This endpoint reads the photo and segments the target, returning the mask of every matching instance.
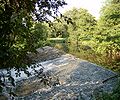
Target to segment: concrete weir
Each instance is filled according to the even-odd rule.
[[[30,81],[29,82],[29,78],[26,80],[22,81],[23,83],[21,86],[17,87],[16,93],[18,93],[18,98],[15,99],[18,100],[94,100],[95,96],[99,97],[101,94],[101,92],[111,92],[113,88],[118,80],[117,75],[116,73],[107,69],[101,67],[97,65],[84,60],[79,59],[72,55],[68,54],[62,54],[62,55],[51,60],[50,59],[46,61],[42,62],[40,62],[45,68],[46,72],[50,72],[53,76],[57,76],[59,79],[60,84],[56,86],[51,86],[42,87],[44,86],[40,85],[40,82],[38,78],[35,78]],[[51,51],[48,52],[51,52],[52,56],[56,55]],[[55,50],[58,50],[54,48],[54,53],[55,53]],[[39,59],[39,58],[40,57],[36,58]]]

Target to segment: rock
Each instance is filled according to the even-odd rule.
[[[45,46],[46,47],[36,49],[37,53],[30,53],[27,55],[27,59],[28,59],[33,62],[38,62],[50,60],[57,58],[64,54],[66,54],[62,51],[54,48],[53,47]]]
[[[36,91],[31,92],[26,95],[19,95],[18,99],[16,100],[51,100],[49,99],[56,100],[63,100],[61,99],[70,100],[93,100],[94,95],[100,95],[99,93],[102,91],[111,92],[113,88],[118,80],[118,78],[117,77],[111,78],[109,78],[117,75],[116,73],[89,62],[75,57],[69,54],[64,54],[66,55],[61,55],[61,57],[48,61],[44,62],[45,65],[51,67],[51,69],[50,70],[53,75],[59,77],[60,85],[57,86],[47,87],[42,88],[38,87],[35,89],[34,87],[34,85],[32,89]],[[41,84],[38,82],[38,83],[34,81],[38,81],[37,78],[36,79],[31,81],[30,84],[35,83],[37,84],[35,85]],[[22,85],[22,87],[26,87],[26,85]],[[40,51],[39,49],[38,51]],[[106,80],[107,79],[109,80]]]

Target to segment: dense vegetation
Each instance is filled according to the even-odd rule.
[[[105,4],[101,10],[101,15],[99,19],[97,21],[86,9],[80,8],[81,9],[74,8],[70,10],[65,12],[64,15],[65,16],[72,19],[72,23],[68,23],[67,25],[63,18],[59,18],[60,22],[59,23],[55,21],[54,20],[55,28],[54,32],[51,33],[47,36],[52,37],[62,37],[67,38],[67,42],[66,43],[69,49],[69,52],[83,59],[86,59],[97,64],[106,66],[106,67],[115,71],[120,72],[120,29],[120,4],[119,0],[108,0],[110,1],[106,1]],[[56,46],[60,48],[62,47],[58,46]],[[65,33],[66,35],[66,36],[64,35]]]
[[[57,18],[55,17],[58,13],[58,9],[61,5],[62,6],[67,4],[63,1],[65,0],[28,0],[0,0],[0,68],[19,67],[23,66],[29,63],[26,61],[25,63],[25,58],[24,58],[27,53],[30,52],[34,51],[37,46],[35,45],[42,45],[42,42],[46,39],[47,33],[44,31],[46,31],[45,26],[43,23],[44,22],[51,24],[50,20],[47,18],[50,17]]]

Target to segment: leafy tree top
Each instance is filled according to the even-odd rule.
[[[118,0],[108,0],[110,1],[106,1],[106,5],[102,8],[101,13],[100,20],[99,21],[99,25],[103,26],[104,28],[104,26],[107,27],[111,27],[115,25],[118,25],[120,22],[120,1]]]

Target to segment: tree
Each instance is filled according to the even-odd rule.
[[[99,51],[104,51],[104,54],[106,51],[107,58],[110,58],[110,62],[112,62],[113,59],[117,60],[119,59],[120,61],[120,57],[116,56],[120,54],[120,44],[119,46],[120,42],[120,34],[119,36],[120,32],[119,28],[120,26],[120,1],[118,0],[108,0],[110,1],[106,1],[106,4],[101,11],[101,15],[99,20],[98,23],[98,27],[100,30],[98,33],[98,38],[99,36],[98,40],[100,41],[100,45],[97,47],[99,47]],[[101,46],[103,47],[100,47]]]
[[[38,48],[44,46],[48,36],[48,29],[46,28],[48,28],[46,24],[47,23],[34,22],[32,29],[31,27],[31,32],[33,35],[34,42],[32,43],[34,47],[34,48]]]
[[[112,2],[104,6],[102,10],[101,9],[101,14],[99,22],[100,25],[103,26],[108,27],[108,28],[119,24],[120,22],[119,18],[120,20],[120,3],[112,3]]]
[[[71,18],[73,22],[73,27],[71,26],[68,27],[69,30],[68,31],[70,35],[70,37],[72,41],[76,41],[76,44],[75,42],[78,51],[79,47],[83,41],[90,40],[93,33],[96,25],[96,21],[94,17],[85,9],[81,8],[80,9],[74,8],[71,10],[66,12],[65,15],[66,16]]]
[[[65,20],[64,22],[64,18],[59,18],[56,20],[53,21],[53,26],[50,30],[52,31],[49,33],[49,36],[54,38],[59,37],[64,38],[68,38],[69,35],[67,31],[68,31],[68,26],[66,22]],[[58,20],[60,21],[58,22],[57,20]]]
[[[34,51],[35,47],[33,43],[38,42],[35,38],[36,38],[35,35],[33,37],[33,32],[32,34],[31,29],[33,26],[33,21],[38,21],[42,23],[44,21],[50,24],[50,22],[48,18],[48,16],[52,16],[54,19],[58,12],[58,8],[66,4],[64,1],[64,0],[28,0],[0,0],[0,40],[0,68],[19,67],[23,66],[29,63],[25,62],[27,63],[24,62],[24,58],[28,51],[29,52]]]

